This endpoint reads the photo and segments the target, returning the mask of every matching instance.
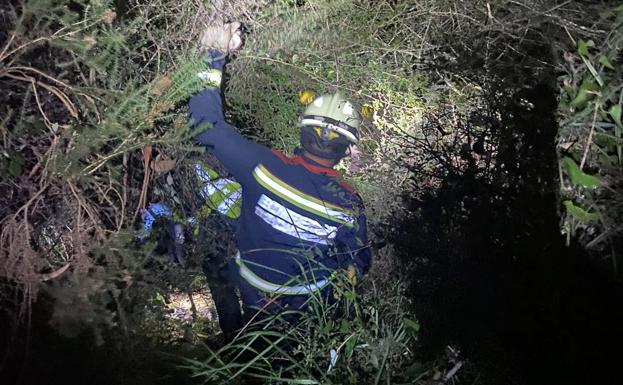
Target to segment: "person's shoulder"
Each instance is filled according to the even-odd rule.
[[[334,178],[338,185],[347,192],[360,200],[361,200],[361,198],[359,194],[355,188],[341,176],[340,177],[339,175]]]
[[[357,210],[363,210],[364,206],[363,198],[361,196],[355,188],[341,176],[339,175],[332,178],[336,185],[339,190],[338,194],[343,204]]]
[[[283,163],[290,164],[292,163],[292,159],[287,156],[282,152],[274,148],[271,148],[270,150],[272,155]]]

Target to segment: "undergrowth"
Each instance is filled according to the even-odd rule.
[[[41,290],[57,301],[52,324],[68,336],[82,329],[92,330],[98,343],[105,343],[105,330],[118,332],[126,339],[150,330],[154,339],[166,343],[197,342],[205,331],[196,323],[163,322],[165,294],[201,288],[197,254],[190,270],[181,270],[153,256],[152,244],[139,250],[132,241],[139,210],[152,200],[168,200],[180,213],[189,207],[184,201],[192,193],[184,165],[205,154],[193,145],[186,123],[185,100],[202,86],[194,76],[200,66],[195,44],[204,24],[239,19],[245,23],[245,47],[227,66],[227,115],[246,136],[291,154],[298,142],[299,91],[310,90],[318,94],[342,90],[366,111],[359,157],[340,166],[340,171],[364,196],[373,243],[380,244],[395,231],[400,219],[420,217],[401,198],[407,195],[416,200],[437,190],[444,180],[471,172],[504,184],[506,174],[499,162],[500,147],[511,146],[514,137],[496,138],[502,116],[486,109],[491,99],[508,97],[494,92],[508,73],[523,73],[525,78],[512,79],[510,94],[553,70],[560,71],[559,140],[562,232],[608,260],[615,271],[619,271],[621,195],[621,8],[597,16],[597,6],[574,1],[553,5],[547,0],[443,1],[426,0],[394,1],[337,0],[279,1],[184,1],[29,0],[10,2],[1,9],[0,48],[0,121],[3,149],[0,159],[0,287],[2,305],[24,320]],[[422,373],[439,379],[448,368],[423,367],[413,361],[418,325],[403,292],[409,263],[423,256],[415,249],[411,261],[397,261],[391,244],[376,255],[374,272],[358,289],[344,291],[342,301],[330,306],[315,299],[299,325],[292,327],[279,316],[240,335],[234,343],[188,363],[196,378],[210,382],[256,379],[287,383],[388,383],[417,381]],[[233,358],[263,340],[265,348],[244,364]],[[339,356],[329,371],[332,348]],[[533,48],[549,46],[548,55]]]
[[[622,120],[623,92],[622,72],[623,64],[623,5],[603,14],[604,32],[594,39],[570,35],[571,48],[564,53],[564,59],[560,64],[562,74],[559,80],[561,93],[559,111],[561,117],[558,144],[561,154],[561,190],[565,215],[561,225],[569,244],[573,238],[589,250],[610,261],[612,269],[618,273],[621,260],[621,246],[617,239],[620,235],[619,217],[623,216],[621,190],[623,155],[623,125]]]
[[[240,383],[260,379],[275,384],[370,384],[410,382],[430,374],[431,368],[413,362],[414,356],[413,346],[420,326],[408,311],[410,307],[404,294],[404,288],[399,281],[379,288],[373,280],[362,283],[370,287],[361,294],[356,291],[345,277],[341,276],[334,284],[333,290],[339,301],[331,303],[317,294],[311,295],[305,311],[286,311],[253,319],[233,341],[221,348],[210,351],[206,358],[187,360],[187,366],[193,376],[207,384]]]

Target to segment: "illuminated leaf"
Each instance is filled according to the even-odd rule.
[[[355,337],[351,337],[347,342],[345,348],[345,354],[348,356],[350,356],[353,351],[355,346],[357,342],[357,338]]]
[[[600,55],[599,58],[599,63],[606,68],[608,68],[612,70],[614,70],[614,68],[607,57],[604,55]]]
[[[419,332],[420,328],[420,327],[419,323],[413,320],[407,318],[403,318],[402,321],[405,327],[415,333]]]
[[[612,118],[615,123],[620,127],[623,127],[621,120],[622,109],[621,105],[617,104],[611,107],[608,112]]]
[[[572,158],[568,157],[563,157],[561,161],[562,167],[566,172],[573,184],[586,188],[595,188],[599,186],[599,179],[592,175],[587,174],[583,172]]]
[[[582,39],[579,39],[577,43],[577,49],[579,54],[583,56],[587,56],[589,48],[593,48],[595,44],[593,40],[590,40],[586,41]]]
[[[577,220],[583,223],[592,222],[590,221],[595,221],[601,218],[601,214],[594,212],[589,212],[582,208],[576,205],[570,200],[565,200],[563,203],[566,209],[568,214]]]
[[[590,98],[591,99],[594,95],[593,91],[597,90],[597,85],[593,81],[588,79],[584,79],[580,86],[577,94],[573,101],[571,102],[571,106],[577,108],[582,108]]]

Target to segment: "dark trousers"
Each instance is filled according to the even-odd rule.
[[[201,245],[201,251],[205,256],[202,263],[202,268],[205,274],[219,318],[219,325],[227,341],[231,341],[243,326],[243,321],[239,297],[236,291],[238,273],[233,258],[236,249],[233,235],[235,228],[235,221],[217,214],[210,216],[200,232],[199,241],[205,243]]]
[[[236,292],[236,272],[223,256],[210,255],[205,258],[202,266],[206,277],[219,318],[219,324],[227,341],[231,341],[236,334],[243,326],[243,321],[238,294]]]
[[[247,282],[242,278],[239,277],[239,288],[244,310],[244,318],[245,322],[249,322],[252,318],[254,322],[261,321],[273,316],[279,314],[282,320],[294,325],[300,323],[300,317],[303,312],[309,311],[311,305],[310,302],[316,300],[307,295],[282,295],[276,296],[260,291]],[[326,302],[330,295],[331,288],[327,287],[320,293],[315,293],[321,297],[318,300]]]

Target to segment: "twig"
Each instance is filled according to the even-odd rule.
[[[71,263],[66,263],[65,265],[58,269],[50,273],[42,274],[41,273],[40,278],[41,282],[45,282],[54,279],[58,277],[62,274],[69,268],[70,264]]]
[[[4,55],[12,43],[16,35],[16,34],[14,31],[11,35],[11,36],[5,45],[3,49],[0,53],[0,58],[3,58],[4,56]]]
[[[450,380],[453,376],[455,376],[458,371],[463,365],[463,361],[458,361],[450,371],[448,371],[444,377],[443,381],[446,382]]]
[[[33,176],[41,167],[43,160],[52,150],[54,148],[55,148],[58,143],[58,137],[54,136],[50,145],[50,146],[44,155],[38,161],[33,167],[29,173],[28,177],[32,179]]]
[[[55,78],[52,76],[32,67],[18,66],[13,66],[9,68],[8,67],[7,72],[11,72],[12,70],[23,71],[30,71],[40,75],[62,86],[71,90],[73,89],[72,86],[71,86],[64,82]]]
[[[591,128],[584,151],[582,159],[580,165],[580,170],[582,170],[585,164],[591,144],[592,144],[592,139],[595,127],[595,125],[597,114],[599,107],[597,103],[595,103],[595,105]]]
[[[595,238],[586,244],[585,248],[590,249],[594,247],[598,244],[612,236],[617,234],[623,230],[623,227],[619,227],[613,229],[611,228],[606,231],[605,231]]]
[[[4,61],[7,58],[20,50],[25,48],[30,45],[35,44],[42,41],[47,41],[51,39],[48,37],[41,37],[28,42],[27,42],[7,53],[6,52],[6,48],[7,50],[8,46],[4,48],[2,55],[0,55],[0,62]]]
[[[100,239],[104,239],[105,237],[103,232],[98,223],[99,222],[97,218],[88,205],[85,199],[78,194],[77,189],[71,182],[66,182],[78,203],[80,207],[84,209],[87,215],[92,222],[94,227],[97,234]]]
[[[49,183],[47,183],[32,197],[19,209],[16,212],[13,216],[13,220],[15,220],[22,211],[26,210],[25,215],[27,215],[27,210],[30,204],[31,204],[49,187]]]
[[[55,87],[42,82],[38,80],[31,76],[26,75],[20,72],[23,76],[14,75],[6,72],[3,76],[11,78],[28,82],[32,84],[34,83],[42,87],[57,96],[66,108],[72,117],[78,118],[78,112],[70,98],[66,94]]]
[[[138,206],[135,212],[134,217],[135,221],[140,211],[145,208],[146,203],[147,199],[147,193],[150,175],[150,164],[152,149],[151,145],[146,145],[143,150],[144,170],[144,176]]]
[[[49,130],[53,133],[54,133],[54,129],[52,128],[52,124],[51,122],[45,113],[39,99],[36,86],[34,79],[31,79],[31,84],[35,98],[36,103],[39,110],[43,118],[44,123]]]
[[[121,203],[122,207],[122,220],[121,225],[123,222],[123,218],[125,215],[125,208],[127,203],[128,197],[129,169],[128,171],[129,155],[126,153],[124,153],[123,158],[123,174],[122,199]]]

